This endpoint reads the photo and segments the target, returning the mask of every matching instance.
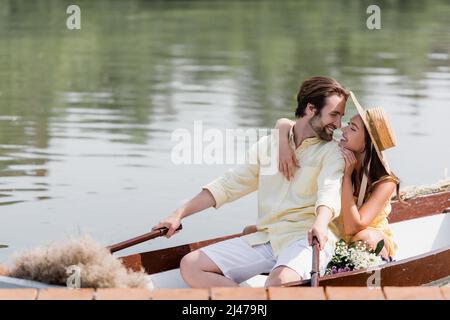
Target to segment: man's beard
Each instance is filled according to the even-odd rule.
[[[328,127],[333,127],[334,130],[336,128],[332,125],[330,125],[324,126],[319,115],[314,115],[309,121],[310,126],[319,138],[324,140],[327,141],[331,141],[333,137],[333,132],[330,133],[326,131],[327,126]]]

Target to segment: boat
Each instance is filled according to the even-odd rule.
[[[390,262],[368,270],[360,270],[319,277],[319,286],[416,286],[428,284],[450,277],[450,214],[450,190],[411,198],[403,203],[395,200],[392,204],[392,212],[389,216],[390,225],[399,248],[394,262]],[[179,270],[180,261],[185,254],[211,244],[243,235],[244,232],[235,234],[173,247],[128,255],[118,257],[126,267],[136,271],[143,268],[149,276],[149,289],[170,288],[188,288],[181,277]],[[58,286],[0,275],[0,288],[31,288],[44,289]],[[146,234],[108,247],[112,253],[142,242],[164,235],[164,230],[159,229]],[[263,287],[267,275],[261,274],[241,283],[241,287]],[[310,280],[304,280],[285,284],[286,287],[297,286],[311,286]]]
[[[392,211],[388,218],[397,244],[399,249],[395,257],[395,261],[386,263],[369,270],[360,270],[330,275],[320,276],[319,286],[414,286],[428,284],[450,276],[450,202],[450,190],[432,194],[419,196],[402,202],[396,201],[392,202]],[[180,261],[185,254],[211,244],[243,235],[243,233],[235,234],[173,247],[128,255],[120,257],[125,266],[134,270],[144,269],[150,276],[152,288],[183,288],[187,286],[182,279],[179,270]],[[258,275],[240,284],[244,287],[263,287],[267,275]],[[287,284],[284,286],[310,286],[310,279]]]

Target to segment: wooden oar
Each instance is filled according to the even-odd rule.
[[[135,245],[155,238],[163,236],[168,232],[168,228],[167,227],[163,227],[158,229],[157,229],[145,234],[136,237],[107,247],[108,250],[112,253],[116,252],[118,251]],[[177,229],[176,231],[178,231],[182,229],[182,225],[180,225]]]
[[[311,281],[311,287],[318,287],[319,283],[319,268],[320,260],[319,262],[320,256],[320,252],[318,239],[315,237],[313,237],[312,242],[312,260]]]

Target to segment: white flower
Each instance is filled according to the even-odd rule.
[[[328,266],[327,272],[331,274],[331,267],[336,266],[340,266],[344,265],[349,268],[353,270],[365,269],[376,266],[382,263],[381,257],[375,255],[375,254],[368,251],[369,246],[368,246],[367,242],[359,241],[355,243],[355,245],[349,248],[347,244],[342,241],[337,241],[335,249],[335,253],[330,262]]]

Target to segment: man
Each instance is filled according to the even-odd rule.
[[[224,204],[235,200],[258,189],[258,220],[256,232],[240,237],[220,242],[189,253],[182,260],[180,266],[181,275],[187,284],[193,287],[234,286],[260,273],[269,273],[265,286],[279,286],[285,283],[308,278],[311,267],[312,254],[311,245],[313,235],[318,238],[321,251],[321,261],[326,265],[333,252],[333,243],[327,239],[335,240],[336,226],[330,222],[340,214],[341,184],[345,164],[336,141],[332,140],[333,131],[341,126],[341,119],[344,114],[346,101],[349,94],[336,80],[328,77],[313,77],[303,82],[297,96],[296,122],[289,136],[289,141],[301,165],[294,178],[289,181],[278,172],[272,175],[261,174],[261,154],[256,151],[266,151],[274,145],[278,145],[273,135],[262,137],[249,151],[251,157],[257,158],[256,163],[243,165],[229,171],[205,186],[200,193],[153,228],[168,227],[167,237],[172,236],[183,218],[213,206],[217,209]]]

